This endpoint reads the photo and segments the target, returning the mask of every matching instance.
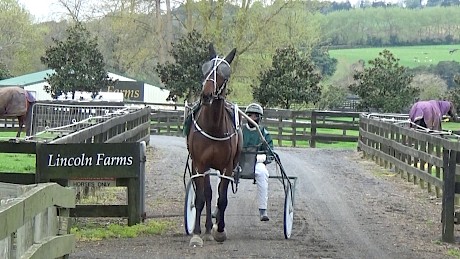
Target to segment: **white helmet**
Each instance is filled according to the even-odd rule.
[[[263,115],[263,109],[260,104],[254,103],[250,103],[252,104],[248,105],[245,111],[246,115],[248,113],[257,113],[261,115],[262,117]]]

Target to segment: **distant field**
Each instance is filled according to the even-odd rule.
[[[329,50],[330,56],[338,60],[337,70],[332,79],[339,79],[346,75],[350,69],[351,65],[361,59],[367,62],[378,57],[378,53],[386,49],[387,49],[396,56],[395,57],[400,59],[399,64],[411,68],[419,66],[424,66],[435,65],[441,61],[455,61],[460,62],[460,49],[460,45],[436,45],[432,46],[419,46],[397,47],[368,48],[352,49]],[[454,49],[459,49],[451,54],[448,52]]]

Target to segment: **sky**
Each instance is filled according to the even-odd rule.
[[[40,22],[48,21],[53,20],[58,20],[62,15],[66,13],[66,10],[60,5],[58,0],[17,0],[22,5],[35,17],[35,21]],[[349,0],[353,5],[354,5],[361,0]],[[386,2],[392,2],[394,3],[399,1],[397,0],[383,0]],[[346,0],[334,0],[338,2],[344,2],[348,0]]]
[[[35,20],[40,22],[52,20],[56,18],[56,17],[60,17],[64,12],[65,14],[65,9],[59,4],[58,0],[18,0],[19,4],[25,7],[35,18]]]

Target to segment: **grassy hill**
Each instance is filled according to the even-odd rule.
[[[460,45],[435,45],[431,46],[419,46],[375,48],[344,49],[332,50],[329,51],[331,57],[336,58],[338,62],[337,70],[332,79],[332,81],[340,79],[348,73],[351,65],[361,59],[367,62],[378,57],[378,53],[385,49],[387,49],[395,55],[395,57],[400,59],[399,64],[411,68],[422,66],[436,65],[439,61],[455,61],[460,62]],[[450,51],[457,49],[459,50],[450,54]]]
[[[389,47],[385,47],[400,59],[399,64],[411,68],[422,66],[436,65],[439,61],[455,61],[460,62],[460,45],[435,45],[431,46],[426,46]],[[325,82],[321,83],[324,85],[332,84],[333,82],[342,81],[342,79],[350,73],[350,68],[353,63],[356,63],[360,60],[364,60],[366,63],[378,57],[378,53],[386,49],[383,47],[381,48],[366,48],[329,50],[330,56],[337,59],[338,61],[337,69],[334,75]],[[234,82],[232,86],[233,88],[233,92],[230,99],[234,102],[236,102],[241,105],[249,104],[252,100],[252,92],[248,82]],[[459,49],[458,51],[451,52],[449,51]]]

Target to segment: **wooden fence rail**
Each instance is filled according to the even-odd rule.
[[[401,177],[416,184],[430,192],[434,192],[438,198],[442,195],[442,240],[446,242],[454,242],[455,202],[455,194],[460,193],[460,183],[455,180],[460,174],[460,142],[450,140],[436,135],[432,135],[384,121],[367,118],[366,116],[361,116],[360,121],[358,148],[363,151],[364,155],[371,158],[382,167],[389,168],[393,168]]]
[[[37,150],[49,144],[66,144],[64,145],[53,145],[58,146],[67,147],[73,144],[78,144],[82,147],[86,144],[92,144],[83,149],[87,151],[93,147],[97,149],[102,143],[107,144],[124,143],[118,147],[119,150],[130,151],[129,147],[139,144],[142,148],[137,147],[136,151],[143,153],[136,159],[140,161],[136,166],[140,168],[134,173],[129,170],[134,167],[134,165],[129,168],[125,168],[120,172],[116,171],[117,167],[110,167],[112,169],[98,170],[105,174],[105,178],[113,178],[116,182],[116,186],[127,187],[127,193],[128,205],[110,206],[101,209],[95,206],[83,205],[78,205],[70,210],[71,216],[80,217],[128,217],[128,225],[133,225],[145,218],[144,212],[144,188],[145,148],[150,138],[150,116],[151,112],[150,107],[145,107],[109,119],[45,143],[21,141],[18,143],[9,141],[5,142],[0,142],[0,153],[13,153],[36,154],[37,164],[36,172],[30,174],[10,172],[0,173],[0,182],[16,184],[30,184],[49,181],[51,179],[63,185],[68,185],[68,177],[72,174],[68,173],[61,174],[60,177],[50,176],[48,171],[39,171],[38,165],[42,162],[46,160],[46,156],[41,162]],[[92,174],[78,175],[78,177],[95,178],[101,178],[99,173]],[[76,171],[74,167],[73,174]],[[130,155],[134,155],[133,151]]]
[[[316,143],[321,142],[329,143],[332,142],[357,142],[358,138],[359,122],[359,117],[360,113],[356,112],[314,111],[310,110],[298,111],[279,109],[265,109],[262,124],[267,127],[273,139],[278,146],[289,146],[298,147],[305,146],[316,147]],[[152,109],[151,120],[151,134],[158,135],[183,136],[184,110],[162,109]],[[341,134],[337,134],[337,130],[341,130]],[[335,130],[332,134],[330,130]],[[244,107],[239,108],[244,110]]]
[[[75,238],[73,234],[70,234],[69,209],[75,207],[75,191],[69,188],[62,187],[55,183],[46,183],[30,185],[21,185],[0,183],[0,258],[10,259],[17,258],[54,258],[65,257],[71,253],[75,247]]]

